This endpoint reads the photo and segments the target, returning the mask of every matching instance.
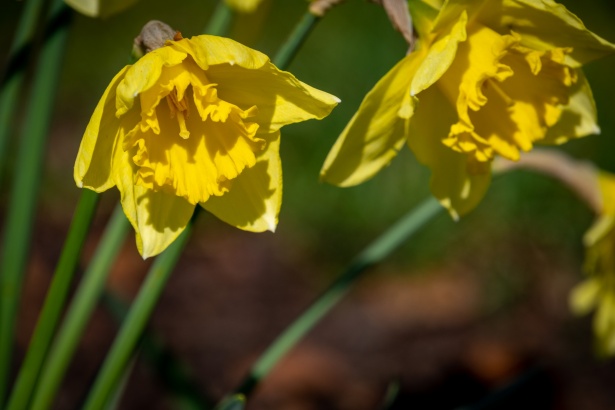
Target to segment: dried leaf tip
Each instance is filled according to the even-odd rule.
[[[314,15],[318,17],[323,17],[330,8],[337,5],[341,4],[344,0],[313,0],[309,7],[309,11]]]
[[[407,0],[372,0],[372,2],[381,5],[385,10],[394,28],[401,33],[408,44],[411,51],[414,44],[414,40],[412,19],[407,4]]]

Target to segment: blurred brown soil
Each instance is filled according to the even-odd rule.
[[[591,347],[590,320],[571,317],[567,307],[567,295],[579,272],[556,249],[538,248],[520,238],[495,238],[497,256],[517,261],[505,279],[521,281],[512,297],[495,298],[497,303],[487,303],[494,294],[493,266],[480,256],[479,240],[416,272],[411,266],[386,265],[362,279],[347,297],[280,364],[250,398],[247,409],[323,409],[358,410],[377,409],[389,382],[396,380],[401,384],[396,408],[452,409],[477,401],[514,380],[521,380],[517,389],[496,408],[585,410],[607,410],[615,408],[615,364],[594,358]],[[301,244],[277,235],[244,233],[209,218],[199,224],[156,309],[149,330],[184,364],[201,396],[216,401],[239,383],[259,354],[288,323],[324,288],[337,269],[320,264],[318,256],[302,250]],[[38,221],[19,320],[17,365],[27,344],[53,270],[68,222],[50,219]],[[110,314],[102,307],[97,310],[63,384],[55,409],[77,409],[118,327]],[[173,409],[173,392],[144,355],[140,353],[121,402],[121,409]],[[134,297],[149,265],[136,252],[131,235],[109,279],[108,287],[125,301]],[[84,262],[91,256],[104,225],[104,217],[99,217],[85,246]]]

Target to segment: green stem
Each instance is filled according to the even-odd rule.
[[[26,55],[29,50],[28,44],[32,42],[36,28],[36,24],[39,19],[44,0],[29,0],[25,2],[24,9],[17,28],[8,59],[9,63],[0,91],[0,164],[5,164],[6,148],[8,144],[8,139],[13,131],[12,124],[18,104],[22,84],[24,76],[24,69],[11,68],[16,66],[18,61],[22,61],[26,59]],[[3,171],[3,167],[0,167],[0,181]],[[10,70],[16,70],[13,74]]]
[[[287,39],[283,44],[273,59],[273,63],[281,69],[286,69],[290,64],[298,51],[320,18],[307,10]]]
[[[76,348],[80,337],[103,290],[108,273],[120,249],[129,230],[130,225],[123,213],[122,207],[118,204],[107,227],[95,254],[91,261],[89,266],[76,293],[57,336],[52,346],[38,384],[35,390],[31,409],[40,410],[49,408],[72,356]]]
[[[213,410],[242,410],[245,408],[246,400],[245,396],[241,394],[237,394],[226,398]]]
[[[68,24],[56,30],[44,44],[35,75],[33,87],[29,96],[26,118],[17,158],[17,162],[4,235],[4,241],[0,259],[0,406],[3,402],[7,390],[8,374],[11,364],[13,345],[13,334],[23,281],[23,277],[30,240],[46,143],[46,137],[54,105],[54,100],[68,32]],[[52,16],[65,6],[61,0],[56,0],[52,9]]]
[[[171,401],[175,402],[174,408],[183,409],[208,409],[213,408],[213,400],[202,396],[200,389],[192,379],[185,363],[175,356],[154,333],[146,328],[143,332],[139,348],[141,354],[149,363],[156,372],[163,385],[168,388],[173,397]],[[107,292],[103,296],[103,303],[119,323],[125,320],[128,313],[128,307],[121,300],[111,293]]]
[[[220,0],[217,5],[211,17],[207,26],[203,31],[204,33],[214,35],[223,35],[227,33],[231,23],[233,15],[233,11],[229,7],[224,0]]]
[[[89,410],[101,409],[105,408],[108,399],[120,380],[123,373],[126,369],[130,358],[160,295],[190,235],[192,223],[189,223],[184,231],[154,262],[124,323],[109,352],[86,401],[84,409]]]
[[[234,392],[248,395],[290,349],[294,347],[320,320],[324,316],[336,305],[349,290],[351,286],[367,269],[383,260],[401,245],[444,208],[434,199],[430,198],[411,211],[374,241],[353,260],[348,267],[317,300],[286,329],[278,337],[260,357],[253,366],[249,374]]]
[[[399,394],[400,389],[400,385],[399,380],[394,380],[388,385],[382,405],[380,410],[389,410],[394,407],[395,401]]]
[[[55,270],[53,279],[28,349],[6,410],[18,410],[27,408],[28,403],[50,344],[63,308],[81,251],[98,203],[99,195],[91,190],[83,189],[76,209],[60,259]]]
[[[115,390],[113,397],[111,397],[108,403],[104,410],[115,410],[119,407],[123,393],[127,386],[130,376],[135,365],[136,364],[138,355],[136,353],[133,358],[127,366],[127,368],[118,384],[118,386]]]

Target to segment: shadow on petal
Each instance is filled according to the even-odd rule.
[[[211,197],[206,203],[201,203],[202,207],[223,221],[238,228],[253,232],[274,231],[277,224],[277,219],[280,207],[282,191],[281,174],[281,168],[277,150],[272,150],[272,154],[259,159],[254,167],[244,170],[240,176],[233,181],[229,192],[220,197]]]

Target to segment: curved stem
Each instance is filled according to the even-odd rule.
[[[27,408],[28,403],[50,344],[63,308],[81,251],[98,203],[99,195],[91,190],[85,189],[82,193],[73,218],[69,231],[46,298],[28,349],[7,406],[7,410],[18,410]]]
[[[23,281],[23,275],[29,248],[45,150],[46,138],[54,105],[55,96],[68,33],[68,23],[57,29],[44,44],[36,70],[33,87],[29,96],[25,123],[17,156],[17,162],[4,235],[3,247],[0,253],[0,405],[2,405],[7,389],[8,377],[12,356],[14,329]],[[65,8],[62,0],[56,0],[51,12],[52,17]]]
[[[80,337],[103,290],[108,273],[129,231],[130,225],[123,213],[122,207],[118,204],[107,227],[95,254],[91,261],[68,311],[62,326],[53,344],[42,372],[38,386],[35,390],[31,409],[40,410],[49,408],[72,356],[76,348]]]
[[[7,68],[2,79],[2,83],[0,87],[0,164],[6,164],[4,162],[9,137],[12,133],[13,129],[12,124],[18,104],[21,88],[24,76],[23,62],[27,59],[30,49],[29,45],[33,39],[44,2],[44,0],[30,0],[25,2],[24,9],[18,25],[16,33],[12,43]],[[0,166],[0,182],[4,168]]]
[[[294,321],[282,332],[258,359],[251,369],[248,375],[233,393],[248,395],[264,377],[268,374],[284,355],[300,341],[343,297],[358,278],[374,265],[380,262],[395,250],[429,221],[443,210],[438,201],[431,197],[416,208],[412,210],[375,240],[354,259],[343,273]]]
[[[233,11],[229,7],[224,0],[220,0],[217,5],[210,19],[208,24],[203,31],[203,32],[207,34],[218,35],[223,35],[227,33],[231,23],[233,15]]]
[[[191,222],[184,231],[161,255],[157,257],[148,274],[123,324],[119,334],[117,335],[93,386],[83,408],[87,410],[103,409],[114,388],[119,385],[123,372],[128,368],[128,363],[131,356],[159,297],[189,238],[192,224]]]
[[[282,69],[287,69],[295,56],[320,18],[309,11],[306,11],[299,22],[291,33],[286,41],[282,45],[272,61],[275,65]]]

